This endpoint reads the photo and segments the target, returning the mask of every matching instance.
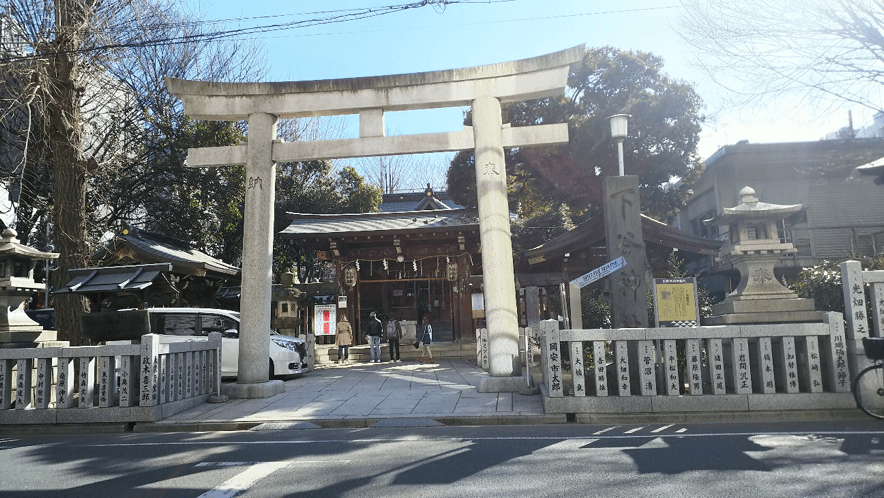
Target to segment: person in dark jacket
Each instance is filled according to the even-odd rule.
[[[369,343],[370,347],[370,361],[373,363],[379,363],[381,358],[380,353],[380,345],[383,332],[383,323],[377,318],[376,313],[372,311],[365,327],[366,333],[366,339]]]
[[[389,343],[389,353],[391,362],[400,362],[400,340],[402,336],[401,324],[396,320],[392,319],[386,324],[385,335]]]

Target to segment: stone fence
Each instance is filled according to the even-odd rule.
[[[852,377],[865,368],[871,365],[871,361],[866,358],[861,338],[868,337],[884,337],[882,330],[884,326],[884,270],[870,271],[863,271],[859,262],[855,261],[846,261],[840,265],[845,306],[845,313],[847,337],[847,350],[851,360],[850,366]],[[870,301],[867,306],[865,287],[869,288]]]
[[[624,414],[852,409],[855,405],[850,389],[847,342],[841,313],[825,313],[823,323],[711,326],[677,328],[559,330],[557,321],[551,320],[541,322],[543,384],[541,388],[546,413],[619,413]]]
[[[207,341],[160,343],[161,335],[149,334],[142,336],[141,344],[125,345],[0,349],[0,424],[31,424],[129,422],[155,421],[168,417],[204,402],[212,395],[220,395],[220,373],[221,333],[211,333]]]

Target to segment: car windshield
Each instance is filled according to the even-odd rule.
[[[271,328],[270,333],[270,335],[282,335],[276,330]],[[240,317],[240,313],[238,312],[231,312],[234,317],[235,317],[238,321]]]

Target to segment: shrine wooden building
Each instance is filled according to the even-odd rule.
[[[473,341],[474,337],[472,294],[481,290],[471,285],[471,276],[481,274],[478,214],[475,210],[450,208],[436,198],[428,187],[425,196],[408,211],[350,214],[310,214],[288,213],[292,223],[279,234],[301,248],[316,250],[318,258],[334,263],[339,283],[338,296],[346,299],[346,310],[339,308],[338,313],[347,313],[349,319],[359,330],[371,311],[393,319],[419,323],[426,314],[433,325],[434,341]]]

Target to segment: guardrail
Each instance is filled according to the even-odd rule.
[[[541,322],[544,406],[547,413],[636,413],[714,411],[755,411],[810,409],[850,409],[855,407],[850,391],[847,348],[842,315],[838,313],[826,313],[823,323],[809,323],[671,328],[558,330],[558,322],[551,320]],[[569,359],[567,372],[563,362],[564,356]]]
[[[0,423],[23,424],[102,422],[130,422],[159,420],[203,402],[211,395],[220,395],[221,333],[211,333],[206,341],[161,343],[159,334],[142,335],[141,344],[126,345],[0,349]]]

